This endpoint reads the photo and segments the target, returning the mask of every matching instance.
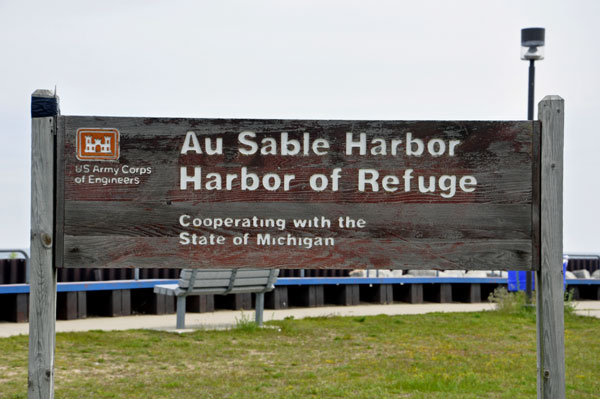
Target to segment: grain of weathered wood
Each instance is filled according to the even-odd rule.
[[[64,165],[65,155],[64,157],[65,137],[64,131],[65,127],[63,118],[58,117],[56,118],[55,159],[56,166],[55,173],[55,201],[54,205],[55,211],[55,222],[54,253],[55,267],[59,267],[63,264],[64,244],[64,210],[65,203],[63,194],[65,185],[64,171],[65,171]]]
[[[197,205],[181,203],[168,205],[144,202],[126,202],[115,204],[98,201],[78,201],[69,203],[69,214],[65,221],[66,235],[81,236],[104,236],[161,237],[176,236],[182,231],[204,234],[212,233],[229,236],[246,232],[258,233],[262,232],[281,233],[279,228],[252,228],[234,227],[214,229],[201,226],[183,228],[179,222],[180,215],[189,215],[188,223],[194,218],[248,218],[255,216],[262,219],[271,218],[286,218],[287,222],[285,232],[348,237],[384,237],[404,239],[417,238],[491,239],[514,238],[526,239],[531,237],[531,206],[524,204],[400,204],[391,203],[359,204],[309,203],[279,203],[267,201],[256,203],[228,203],[225,210],[220,203],[203,204],[200,210]],[[311,219],[325,217],[331,222],[331,227],[326,229],[314,228],[296,228],[293,224],[294,219]],[[355,220],[369,218],[365,228],[344,229],[339,227],[339,218],[347,216]]]
[[[30,276],[29,355],[28,378],[28,397],[49,399],[54,397],[54,362],[56,306],[56,271],[53,265],[54,216],[54,161],[54,132],[56,127],[55,116],[32,118],[31,209]],[[49,91],[38,90],[33,93],[32,97],[55,98]]]
[[[185,268],[236,267],[254,265],[261,267],[310,268],[367,267],[477,269],[532,269],[532,203],[535,126],[531,122],[393,121],[329,121],[125,118],[89,117],[61,117],[62,153],[60,177],[64,184],[64,214],[59,212],[59,225],[64,226],[65,240],[61,253],[64,267],[158,267],[166,265]],[[474,193],[457,192],[452,198],[442,198],[439,192],[425,194],[417,192],[415,180],[411,192],[358,192],[356,172],[366,167],[401,178],[404,169],[413,168],[415,176],[476,175],[478,183]],[[183,167],[201,166],[205,173],[238,173],[243,166],[253,173],[292,174],[296,176],[289,191],[242,191],[237,181],[230,190],[179,190],[179,168]],[[343,151],[346,133],[366,133],[368,141],[376,137],[389,141],[402,137],[409,131],[418,139],[461,140],[456,156],[348,155]],[[245,233],[291,233],[303,237],[333,237],[336,241],[334,248],[257,248],[252,242],[243,248],[181,247],[176,239],[181,231],[207,235],[213,233],[230,238]],[[286,131],[291,138],[300,140],[308,132],[312,140],[325,137],[332,145],[325,156],[240,155],[237,134],[245,130],[255,131],[259,138],[277,136]],[[119,161],[83,162],[75,157],[75,139],[77,128],[118,128],[122,135]],[[179,225],[179,216],[184,214],[194,217],[265,217],[286,218],[288,225],[285,230],[236,228],[184,228]],[[97,168],[122,168],[126,166],[152,168],[152,173],[139,176],[138,184],[75,183],[83,167],[91,168],[93,177],[110,178],[112,172]],[[200,139],[223,137],[223,155],[180,154],[186,132],[193,130]],[[315,173],[330,174],[334,167],[342,168],[339,191],[317,192],[309,188],[309,177]],[[310,218],[323,216],[331,220],[332,228],[295,228],[289,226],[295,218]],[[367,226],[362,229],[343,229],[336,226],[337,217],[366,218]],[[504,241],[497,255],[491,247]],[[390,249],[386,258],[381,252]]]
[[[547,96],[539,103],[539,117],[542,128],[541,164],[541,266],[537,274],[538,389],[538,399],[565,399],[564,312],[564,302],[562,269],[563,209],[563,159],[564,129],[564,102],[559,96]]]
[[[354,129],[354,122],[336,121],[289,121],[227,120],[228,128],[223,128],[218,120],[184,120],[171,122],[151,119],[145,124],[138,118],[113,118],[65,117],[65,158],[66,178],[75,174],[74,166],[84,164],[74,158],[74,132],[79,127],[93,124],[100,127],[119,126],[126,137],[122,140],[123,150],[119,164],[138,162],[145,166],[182,165],[196,165],[226,170],[238,166],[280,170],[308,168],[312,170],[329,168],[333,163],[345,168],[361,168],[378,167],[393,162],[393,169],[404,168],[415,168],[450,171],[454,169],[480,167],[482,171],[488,170],[493,172],[514,170],[518,165],[526,165],[531,157],[530,127],[524,122],[392,122],[359,122],[369,134],[388,139],[400,135],[409,128],[416,135],[424,136],[434,131],[465,140],[461,157],[448,158],[385,156],[347,156],[339,152],[346,131]],[[323,156],[249,156],[243,157],[236,153],[235,132],[251,128],[265,134],[290,130],[287,122],[294,122],[305,131],[310,130],[310,123],[324,125],[310,133],[328,138],[332,143],[331,155]],[[217,137],[221,135],[225,138],[225,154],[221,156],[179,155],[186,130],[193,129],[193,123],[203,124],[204,128],[211,131],[202,137]],[[153,190],[161,190],[160,184],[172,185],[171,178],[176,178],[179,171],[162,168],[146,178],[154,180]],[[107,190],[95,190],[85,187],[85,194],[69,181],[67,195],[86,195],[89,200],[95,191],[103,199]],[[378,123],[385,123],[389,126],[384,133],[373,127]],[[127,188],[123,188],[123,196],[138,194]],[[155,151],[149,160],[148,153],[156,146],[160,146],[160,152]],[[107,185],[116,194],[121,193],[115,185]],[[270,129],[261,129],[259,125],[270,123]],[[502,154],[512,154],[508,158],[498,156]],[[232,193],[224,193],[220,196],[230,197]],[[258,189],[258,194],[266,192]],[[99,165],[112,165],[104,162]],[[148,191],[148,186],[141,191]]]
[[[303,268],[308,269],[331,268],[372,268],[389,269],[398,268],[417,269],[462,270],[466,269],[479,270],[528,270],[531,263],[531,240],[463,240],[458,244],[452,239],[410,240],[394,240],[338,239],[335,247],[323,247],[312,252],[310,258],[305,249],[291,246],[257,246],[253,244],[243,247],[177,248],[177,238],[159,237],[142,238],[136,237],[95,237],[76,237],[66,236],[66,248],[72,248],[65,255],[65,261],[74,266],[124,268],[139,267],[154,268],[163,267],[184,268],[189,267],[210,268],[217,264],[221,267],[236,268],[251,266],[270,268]]]
[[[539,270],[540,266],[540,218],[541,174],[540,156],[541,150],[541,128],[540,123],[533,122],[533,159],[538,161],[533,162],[532,169],[532,208],[531,212],[532,220],[531,226],[532,230],[532,255],[533,269]]]

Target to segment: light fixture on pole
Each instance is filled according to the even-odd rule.
[[[528,103],[528,120],[533,120],[534,85],[535,81],[535,60],[544,60],[545,32],[545,28],[526,28],[521,30],[521,60],[529,60],[529,80]]]
[[[545,28],[534,27],[532,28],[525,28],[521,30],[521,59],[529,61],[528,96],[528,120],[533,120],[534,106],[535,72],[535,60],[544,60],[545,32]],[[531,304],[533,273],[528,271],[526,274],[526,298],[527,304]]]

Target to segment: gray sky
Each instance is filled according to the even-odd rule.
[[[600,1],[480,1],[373,1],[140,1],[0,1],[0,159],[0,248],[29,247],[30,193],[30,95],[36,88],[58,88],[63,115],[78,115],[346,119],[465,119],[504,120],[527,119],[527,63],[519,59],[521,27],[546,27],[546,59],[536,64],[536,103],[549,93],[562,96],[566,103],[564,215],[564,252],[600,253],[600,177],[600,133],[594,119],[600,106],[600,55],[598,51],[600,38]]]

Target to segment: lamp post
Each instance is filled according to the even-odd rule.
[[[544,60],[545,28],[534,27],[532,28],[525,28],[521,30],[521,59],[529,62],[528,93],[528,112],[527,116],[528,120],[533,120],[535,79],[535,60]],[[531,304],[532,294],[532,290],[533,272],[526,272],[526,298],[527,304]]]

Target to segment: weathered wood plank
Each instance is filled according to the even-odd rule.
[[[311,251],[295,246],[270,246],[250,244],[244,247],[213,247],[177,248],[177,238],[161,237],[140,238],[136,237],[88,237],[77,237],[65,236],[66,249],[65,258],[68,265],[91,267],[136,267],[157,268],[161,267],[186,268],[190,267],[211,268],[217,264],[221,267],[240,268],[250,265],[268,268],[303,268],[308,269],[331,268],[364,268],[371,267],[385,269],[401,268],[410,269],[420,269],[527,270],[531,263],[531,240],[466,240],[458,243],[451,239],[403,240],[338,239],[334,247],[323,246]]]
[[[56,115],[48,115],[37,117],[33,113],[32,122],[31,205],[30,278],[29,351],[28,382],[28,398],[53,398],[56,304],[56,270],[53,265],[54,223],[54,134],[56,126]],[[41,101],[58,103],[58,99],[48,90],[37,90],[32,95],[32,104]]]
[[[533,140],[533,158],[534,160],[532,168],[532,209],[531,213],[532,221],[531,225],[532,231],[532,254],[533,270],[539,270],[540,266],[540,220],[541,212],[540,208],[541,198],[541,161],[541,128],[540,124],[534,122],[533,129],[534,129]]]
[[[318,235],[372,238],[387,237],[404,239],[413,238],[496,239],[505,238],[519,238],[526,239],[531,237],[531,205],[523,204],[400,204],[390,203],[368,204],[349,204],[315,203],[278,203],[274,202],[248,203],[229,203],[224,209],[222,204],[214,203],[203,204],[200,211],[197,205],[186,203],[161,204],[142,202],[130,202],[118,203],[115,210],[114,204],[101,201],[78,201],[69,203],[70,212],[66,221],[66,234],[77,236],[107,236],[156,237],[177,236],[183,231],[201,235],[216,234],[230,236],[246,232],[257,233],[263,232],[276,234],[283,231],[298,235]],[[216,228],[203,226],[195,227],[190,223],[197,219],[239,219],[238,226]],[[277,225],[271,227],[243,227],[243,221],[255,217],[262,220],[285,219],[285,231]],[[332,227],[294,227],[294,221],[312,220],[316,217],[320,222],[324,217]],[[370,212],[363,228],[340,228],[340,218],[365,219]],[[182,222],[191,226],[181,226],[181,215],[186,215]]]
[[[563,223],[563,157],[564,135],[564,102],[559,96],[547,96],[539,103],[539,118],[542,126],[541,169],[541,266],[537,274],[537,299],[538,399],[565,399],[564,312],[564,301],[562,267]]]
[[[64,165],[65,161],[65,156],[64,152],[65,146],[65,126],[63,118],[58,117],[56,129],[55,161],[56,165],[55,173],[56,177],[55,182],[55,198],[54,202],[55,214],[55,220],[54,222],[55,228],[54,251],[55,267],[61,267],[63,263],[64,245],[65,200],[64,196],[65,186],[65,169]]]
[[[176,119],[78,117],[63,117],[65,122],[65,171],[67,199],[104,200],[127,200],[145,195],[156,200],[156,194],[178,188],[179,166],[201,166],[216,171],[223,171],[245,166],[253,170],[280,171],[293,170],[301,180],[303,169],[306,173],[321,170],[330,170],[333,165],[345,169],[373,168],[395,171],[412,168],[418,171],[435,171],[449,174],[453,171],[477,170],[481,173],[489,173],[488,183],[495,184],[505,181],[507,189],[513,180],[516,192],[502,192],[503,201],[525,200],[531,197],[530,174],[518,174],[522,167],[528,168],[532,155],[531,122],[485,122],[435,121],[414,122],[392,121],[311,121]],[[417,139],[427,140],[434,137],[461,141],[454,156],[408,156],[399,147],[397,155],[358,155],[356,151],[347,156],[343,150],[347,132],[366,133],[367,139],[380,138],[389,143],[393,139],[404,139],[408,130]],[[313,154],[296,156],[264,155],[243,155],[238,152],[237,133],[246,130],[257,131],[257,142],[264,137],[277,138],[281,132],[287,132],[291,139],[302,140],[302,133],[310,133],[311,139],[320,138],[328,140],[331,145],[327,155],[319,156]],[[346,192],[357,196],[356,200],[363,203],[370,193],[357,194],[343,183],[338,192],[311,192],[303,181],[295,181],[289,193],[269,192],[261,188],[254,191],[238,192],[239,181],[233,182],[233,190],[187,192],[173,191],[168,199],[175,201],[183,194],[182,200],[214,201],[238,201],[238,197],[246,201],[255,201],[268,193],[279,200],[294,200],[303,193],[316,196],[321,201],[331,200],[336,201]],[[88,126],[120,128],[122,136],[120,162],[84,162],[76,159],[75,137],[77,129]],[[111,171],[102,172],[94,169],[105,166],[151,167],[152,171],[143,175],[121,172],[118,176],[140,177],[140,184],[76,184],[72,178],[82,174],[76,170],[86,165],[93,169],[88,172],[96,177],[111,177]],[[186,132],[194,130],[201,140],[223,138],[223,155],[180,154]],[[400,190],[392,195],[386,195],[386,202],[406,202],[410,195]],[[424,196],[426,202],[436,200],[438,193]],[[514,170],[512,174],[503,179],[503,174]],[[473,202],[473,195],[468,195],[467,202]],[[485,193],[481,198],[474,198],[485,201]]]

